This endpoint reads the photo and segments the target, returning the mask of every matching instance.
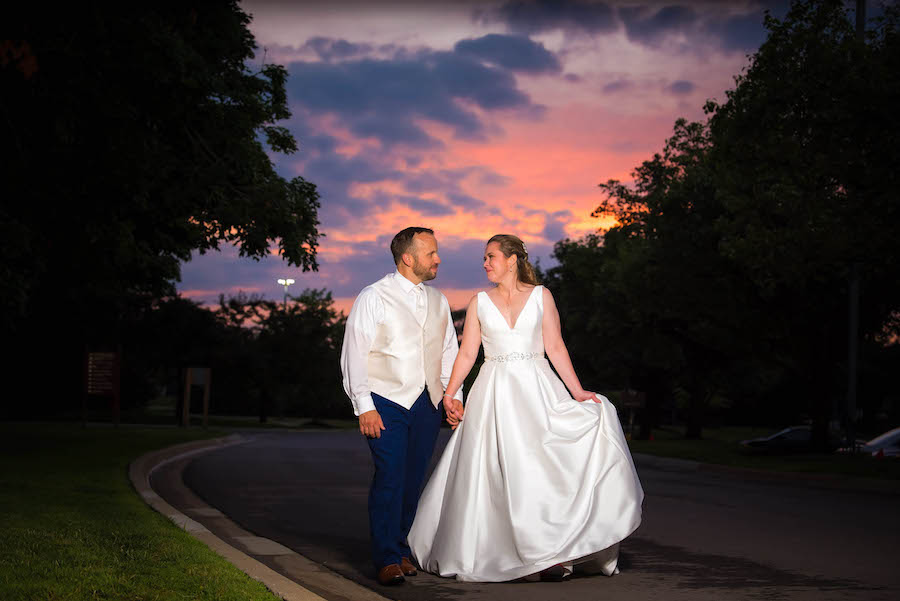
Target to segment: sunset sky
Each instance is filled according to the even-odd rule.
[[[488,285],[480,265],[485,240],[495,233],[515,233],[526,241],[531,255],[547,267],[554,242],[567,237],[577,238],[603,225],[589,215],[604,197],[597,185],[611,178],[629,181],[631,170],[661,148],[677,118],[700,119],[705,99],[721,100],[764,37],[763,10],[783,17],[788,3],[772,1],[659,3],[566,1],[336,2],[242,2],[260,49],[257,59],[286,66],[292,118],[284,123],[299,141],[300,150],[291,156],[272,155],[279,172],[287,179],[299,175],[316,184],[321,195],[319,271],[303,273],[274,255],[260,262],[238,258],[235,248],[195,257],[183,266],[180,294],[213,305],[219,294],[255,293],[277,300],[283,295],[276,278],[293,277],[292,294],[309,287],[330,289],[345,312],[360,289],[394,269],[388,246],[393,234],[411,224],[435,229],[443,262],[434,284],[446,294],[454,308],[463,307],[473,291]]]

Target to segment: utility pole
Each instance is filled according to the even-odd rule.
[[[848,319],[848,382],[846,408],[846,429],[847,445],[855,447],[855,428],[857,396],[857,374],[859,306],[860,271],[858,262],[854,261],[850,267],[848,294],[848,306],[849,310]]]
[[[860,263],[854,260],[850,266],[848,286],[848,382],[847,389],[845,426],[846,434],[846,444],[852,448],[855,447],[855,425],[857,409],[857,373],[858,351],[859,307],[860,281]],[[866,0],[856,0],[856,32],[859,44],[865,44]]]

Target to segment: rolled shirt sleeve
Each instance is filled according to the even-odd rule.
[[[347,319],[341,353],[341,366],[344,391],[350,398],[354,413],[357,416],[375,409],[368,382],[368,355],[376,335],[378,325],[383,322],[385,312],[383,302],[374,288],[368,287],[362,291],[353,304]]]
[[[453,322],[452,316],[450,316],[447,323],[443,344],[441,378],[442,387],[446,391],[454,363],[458,354],[458,345],[457,334]],[[462,385],[452,397],[460,401],[463,401]],[[450,309],[448,301],[445,296],[441,295],[441,301],[450,315]]]

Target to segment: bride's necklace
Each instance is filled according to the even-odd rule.
[[[513,289],[508,296],[504,296],[501,292],[498,291],[498,295],[503,304],[504,308],[505,308],[511,311],[513,297],[519,297],[520,295],[525,293],[525,290],[521,291],[517,289]]]

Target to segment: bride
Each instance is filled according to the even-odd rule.
[[[605,397],[582,389],[561,336],[559,316],[550,292],[538,284],[523,241],[513,235],[495,235],[485,245],[484,268],[495,288],[475,294],[468,305],[462,341],[444,397],[450,423],[455,429],[421,497],[408,540],[414,557],[423,570],[464,581],[500,582],[540,574],[542,578],[559,580],[570,575],[572,564],[592,560],[607,575],[617,574],[618,544],[640,525],[643,492],[614,407]],[[484,345],[485,361],[469,393],[463,420],[462,405],[452,399],[474,364],[480,345]],[[560,376],[552,371],[544,352]]]

